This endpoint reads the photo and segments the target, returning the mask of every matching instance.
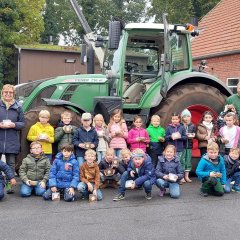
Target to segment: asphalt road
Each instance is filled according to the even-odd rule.
[[[57,202],[45,201],[40,197],[35,196],[24,199],[19,196],[19,183],[16,189],[16,193],[12,195],[7,195],[0,203],[0,240],[27,240],[33,239],[37,240],[86,239],[90,240],[95,239],[113,240],[134,239],[153,239],[182,240],[189,239],[193,240],[197,239],[212,240],[238,240],[240,235],[240,229],[239,225],[240,215],[240,194],[236,193],[232,193],[219,198],[210,196],[206,198],[199,195],[199,189],[200,185],[195,178],[193,183],[182,185],[182,195],[180,199],[172,199],[167,195],[162,198],[158,197],[158,189],[154,187],[152,200],[145,200],[143,190],[126,191],[126,199],[119,202],[113,202],[112,199],[116,192],[114,189],[107,189],[103,190],[104,198],[101,202],[94,203],[90,203],[86,200],[77,199],[75,202],[69,203],[63,201]]]

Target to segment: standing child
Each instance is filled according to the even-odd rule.
[[[122,178],[121,176],[121,181],[118,192],[120,192],[114,197],[113,201],[117,201],[122,200],[125,198],[126,185],[126,181],[130,179],[131,180],[133,180],[131,185],[131,189],[139,188],[143,187],[145,191],[145,198],[148,200],[152,199],[151,190],[152,192],[152,186],[155,182],[156,178],[155,177],[154,169],[150,158],[142,149],[135,149],[132,153],[132,159],[129,163],[129,165],[127,171],[123,173]]]
[[[90,193],[96,196],[96,197],[98,201],[102,200],[102,193],[100,189],[99,190],[100,180],[100,171],[97,163],[96,162],[96,153],[94,150],[90,149],[85,152],[85,156],[86,162],[84,162],[80,168],[80,178],[81,182],[78,185],[78,189],[82,195],[83,199],[88,198]]]
[[[98,146],[96,150],[97,154],[97,162],[100,163],[100,162],[104,157],[106,153],[106,151],[108,147],[109,138],[109,134],[103,117],[101,114],[98,114],[94,117],[93,122],[93,126],[94,126],[98,136],[99,141]]]
[[[203,155],[198,164],[196,171],[197,176],[201,180],[202,184],[201,189],[201,194],[205,197],[209,196],[208,195],[208,194],[212,194],[216,196],[222,196],[224,195],[224,191],[226,180],[226,171],[223,157],[219,154],[219,149],[218,144],[214,142],[210,142],[207,146],[207,154]]]
[[[226,179],[225,189],[224,189],[226,193],[229,193],[231,190],[236,192],[240,192],[240,185],[239,187],[240,181],[240,162],[239,158],[240,154],[240,149],[238,148],[231,148],[229,154],[230,155],[225,155],[224,158],[226,170],[227,180]],[[231,186],[231,183],[233,180],[234,182],[233,186]]]
[[[46,184],[48,180],[50,167],[51,166],[48,158],[44,155],[42,150],[42,146],[40,142],[35,141],[30,144],[30,154],[28,154],[26,158],[24,158],[20,167],[19,174],[22,181],[23,182],[21,186],[20,193],[22,197],[30,197],[32,193],[33,189],[34,191],[36,196],[42,196],[46,190]]]
[[[162,154],[163,148],[163,144],[165,141],[165,130],[164,128],[160,126],[160,117],[157,115],[153,115],[151,118],[151,122],[147,129],[146,129],[150,138],[150,141],[148,151],[147,151],[152,160],[153,166],[156,167],[158,159],[158,157]]]
[[[161,189],[159,194],[162,198],[166,192],[166,188],[169,188],[170,197],[175,198],[179,198],[180,194],[180,188],[179,183],[180,181],[183,177],[183,171],[181,167],[180,161],[177,155],[176,154],[176,150],[175,146],[171,145],[167,145],[164,151],[162,156],[159,157],[158,163],[155,172],[157,178],[156,183],[157,187]]]
[[[168,126],[166,130],[166,141],[168,145],[174,145],[176,148],[176,155],[177,155],[180,160],[181,158],[181,156],[184,149],[183,144],[187,139],[186,131],[184,127],[180,122],[180,115],[177,113],[173,113],[171,118],[171,122]]]
[[[187,109],[186,109],[181,113],[181,117],[183,125],[186,131],[187,138],[185,142],[184,140],[184,149],[180,160],[181,162],[182,169],[184,170],[184,177],[182,180],[182,182],[187,182],[191,183],[192,181],[189,177],[189,172],[190,172],[192,167],[191,160],[192,156],[193,138],[195,137],[196,127],[191,122],[191,114],[189,110]]]
[[[71,144],[73,136],[77,129],[77,127],[72,125],[71,126],[72,116],[71,112],[67,111],[64,111],[61,115],[61,122],[60,122],[58,127],[56,128],[54,132],[54,136],[55,142],[58,142],[58,152],[60,152],[63,145],[67,144]]]
[[[145,153],[146,151],[147,144],[151,141],[150,140],[149,136],[146,130],[142,127],[143,123],[142,118],[139,116],[135,116],[133,120],[133,128],[129,131],[127,141],[130,146],[130,150],[132,151],[138,148],[142,149]]]
[[[83,113],[81,118],[82,126],[76,130],[76,131],[73,137],[73,143],[75,147],[77,159],[79,163],[79,167],[80,166],[84,163],[84,159],[85,151],[89,149],[96,149],[98,146],[98,142],[99,142],[98,138],[97,133],[94,127],[91,126],[92,121],[92,117],[90,113]]]
[[[120,155],[120,150],[127,147],[126,141],[128,136],[128,131],[127,126],[124,119],[123,118],[122,110],[120,109],[115,109],[112,113],[111,115],[110,122],[108,125],[109,135],[111,140],[110,141],[110,148],[112,148],[115,150],[115,154],[119,159]]]
[[[4,196],[4,191],[5,183],[4,176],[2,174],[3,171],[6,176],[8,180],[9,179],[11,185],[15,186],[16,185],[16,181],[14,177],[14,174],[10,167],[5,163],[1,160],[0,161],[0,201]]]
[[[56,157],[50,170],[49,177],[49,188],[43,195],[44,200],[48,200],[52,199],[52,194],[58,192],[63,192],[64,198],[65,201],[69,202],[74,201],[74,197],[75,193],[74,189],[78,187],[77,186],[79,182],[79,166],[78,162],[75,158],[74,153],[73,155],[74,147],[72,144],[67,144],[62,147],[62,151],[56,155]]]
[[[226,125],[220,128],[219,133],[219,134],[221,138],[220,140],[223,145],[224,143],[224,155],[228,155],[231,148],[235,148],[238,147],[240,134],[240,127],[235,125],[237,118],[236,119],[236,115],[237,114],[229,112],[231,113],[227,113],[224,118]]]
[[[52,144],[54,141],[54,129],[49,123],[50,118],[50,114],[49,111],[45,110],[41,110],[39,113],[39,122],[38,122],[32,126],[31,127],[29,131],[27,136],[27,140],[31,141],[31,142],[35,141],[39,141],[41,143],[43,151],[46,157],[48,157],[50,162],[52,161]]]
[[[200,150],[201,156],[207,152],[207,147],[208,143],[212,142],[216,142],[217,138],[217,128],[213,121],[213,114],[209,111],[205,111],[200,122],[197,126],[196,135],[197,140],[198,138],[198,146]]]

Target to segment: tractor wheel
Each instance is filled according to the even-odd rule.
[[[71,112],[72,114],[72,124],[78,127],[79,127],[81,122],[81,118],[78,114],[73,111],[63,107],[59,106],[41,106],[34,108],[24,114],[25,116],[26,125],[24,129],[21,132],[20,142],[21,144],[21,150],[17,157],[16,164],[16,170],[18,170],[22,162],[22,159],[26,157],[29,152],[29,147],[30,143],[26,138],[30,127],[38,121],[38,115],[41,110],[47,110],[51,113],[50,121],[49,123],[55,128],[57,127],[58,123],[61,118],[61,113],[67,110]],[[57,149],[55,145],[53,143],[53,150]]]

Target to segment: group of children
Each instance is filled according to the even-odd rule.
[[[50,114],[46,109],[39,112],[39,121],[30,128],[27,138],[30,142],[30,153],[23,160],[19,172],[22,182],[20,193],[22,197],[28,197],[34,192],[37,196],[41,196],[46,200],[55,199],[58,193],[63,196],[65,201],[74,201],[75,189],[80,192],[82,198],[101,200],[103,197],[101,189],[110,186],[118,189],[118,193],[112,200],[116,201],[124,199],[126,189],[144,188],[146,200],[152,199],[151,193],[154,183],[160,190],[159,195],[163,197],[168,188],[171,198],[178,198],[180,194],[180,184],[193,181],[190,178],[193,139],[197,138],[202,157],[199,162],[196,173],[202,182],[201,193],[204,197],[210,194],[222,196],[224,192],[236,191],[240,192],[240,166],[238,145],[240,133],[240,128],[236,125],[237,117],[235,113],[225,111],[225,115],[221,120],[221,129],[214,123],[212,113],[208,111],[204,113],[199,124],[195,127],[191,121],[191,112],[185,108],[181,114],[172,113],[171,122],[165,130],[160,124],[160,119],[159,115],[153,115],[149,126],[144,129],[142,118],[138,116],[134,117],[133,126],[129,131],[120,109],[115,109],[112,113],[109,124],[105,124],[103,116],[99,113],[92,119],[91,113],[83,113],[80,127],[73,126],[71,113],[66,111],[61,114],[61,120],[56,130],[49,124]],[[5,172],[12,185],[16,184],[13,174],[7,165],[0,161],[0,198],[3,197],[4,190],[3,178],[1,171]],[[52,142],[58,142],[58,152],[53,160],[52,156]],[[219,144],[221,151],[222,157],[219,153]],[[233,180],[235,185],[230,187]]]

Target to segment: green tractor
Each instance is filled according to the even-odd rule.
[[[87,61],[87,74],[77,75],[61,76],[45,80],[40,80],[16,86],[17,98],[22,101],[27,123],[27,127],[22,131],[21,142],[22,149],[17,162],[17,169],[28,150],[28,144],[26,144],[26,136],[30,126],[38,120],[38,112],[43,108],[51,111],[51,124],[55,126],[60,118],[60,113],[66,108],[73,112],[73,121],[78,127],[81,114],[86,111],[93,114],[102,113],[107,123],[112,111],[117,108],[122,108],[126,122],[131,123],[134,115],[140,115],[147,125],[152,114],[157,114],[161,116],[161,123],[164,127],[170,122],[171,112],[180,112],[187,107],[191,111],[193,123],[198,123],[203,112],[210,109],[216,117],[221,110],[227,97],[231,95],[231,91],[220,81],[215,77],[205,73],[194,70],[192,64],[191,48],[190,39],[196,34],[196,30],[190,30],[188,26],[167,24],[166,15],[163,16],[163,24],[157,23],[130,23],[123,26],[121,21],[111,21],[109,25],[109,37],[105,38],[96,35],[92,32],[75,0],[70,1],[86,32],[84,39],[86,44],[82,48],[81,58]],[[98,58],[103,73],[94,74],[94,55]],[[199,153],[195,142],[193,156],[197,157]]]

